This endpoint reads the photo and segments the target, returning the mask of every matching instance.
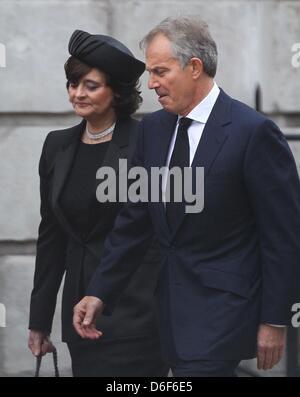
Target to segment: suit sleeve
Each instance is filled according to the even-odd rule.
[[[290,324],[292,314],[291,308],[294,303],[299,301],[300,295],[300,242],[299,238],[300,226],[300,185],[295,162],[291,151],[282,133],[272,121],[266,120],[256,129],[249,142],[245,159],[244,168],[246,186],[249,192],[254,212],[259,235],[262,270],[262,293],[261,322],[280,325]]]
[[[46,154],[49,134],[44,144],[39,164],[40,186],[40,194],[41,204],[40,208],[41,218],[38,233],[37,248],[33,289],[31,294],[29,328],[50,333],[56,305],[57,294],[60,286],[65,269],[66,241],[66,237],[64,233],[61,229],[55,217],[49,204],[49,178],[50,172],[46,160]]]
[[[148,248],[153,236],[153,230],[148,209],[148,203],[142,202],[135,203],[127,202],[123,207],[116,219],[113,230],[108,236],[105,243],[105,247],[101,262],[98,267],[87,289],[86,295],[95,296],[101,299],[105,304],[104,314],[110,314],[122,292],[128,284],[130,279],[141,264],[144,256]],[[132,166],[143,166],[143,121],[139,128],[139,133],[136,150],[132,162]]]

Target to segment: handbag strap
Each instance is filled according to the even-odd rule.
[[[57,352],[56,348],[53,345],[53,352],[52,350],[53,357],[54,369],[55,373],[55,377],[59,377],[58,363]],[[36,358],[36,364],[35,377],[39,377],[41,364],[42,360],[42,355],[41,355]]]

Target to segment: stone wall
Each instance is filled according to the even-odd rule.
[[[35,238],[38,220],[38,189],[37,166],[43,140],[49,130],[69,125],[71,118],[67,117],[72,111],[66,95],[63,65],[68,56],[67,46],[70,35],[77,28],[114,35],[130,47],[138,57],[144,58],[137,44],[148,30],[165,16],[186,13],[198,14],[209,23],[219,49],[219,69],[216,80],[229,94],[254,107],[255,87],[259,84],[262,90],[262,110],[279,120],[284,130],[287,126],[300,126],[300,68],[294,68],[291,63],[293,43],[300,42],[300,1],[226,0],[197,1],[189,0],[134,0],[79,0],[66,2],[57,0],[1,0],[0,5],[0,40],[6,47],[6,68],[0,68],[1,95],[0,108],[0,182],[2,189],[0,200],[0,213],[1,217],[0,240],[15,240],[20,241]],[[154,93],[146,89],[147,76],[145,72],[142,81],[144,102],[139,112],[146,113],[160,108]],[[298,158],[298,144],[294,144],[295,152]],[[11,208],[17,216],[11,217]]]

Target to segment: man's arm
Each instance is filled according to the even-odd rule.
[[[258,347],[258,368],[268,369],[277,363],[283,354],[285,335],[285,327],[279,327],[275,325],[290,325],[291,306],[299,298],[299,286],[300,268],[299,264],[300,248],[298,234],[300,227],[300,184],[294,159],[286,141],[281,132],[273,122],[266,120],[254,133],[249,143],[245,159],[245,166],[244,170],[246,183],[252,203],[260,240],[262,268],[263,288],[261,315],[261,324],[259,328],[257,339]]]
[[[102,332],[96,329],[95,322],[98,315],[102,313],[104,306],[103,302],[99,299],[95,297],[91,296],[85,296],[74,308],[73,325],[77,333],[83,338],[93,339],[97,339],[102,336]]]
[[[77,333],[82,337],[92,339],[97,338],[102,335],[97,332],[95,326],[96,317],[103,312],[110,314],[116,304],[119,297],[128,284],[130,279],[133,275],[141,263],[153,235],[152,225],[150,220],[146,203],[128,203],[117,217],[113,231],[109,235],[105,243],[105,248],[101,262],[96,271],[87,289],[87,295],[74,307],[74,313],[73,324]]]
[[[127,202],[116,219],[114,227],[106,240],[104,252],[100,263],[87,289],[87,295],[75,306],[73,322],[75,329],[80,336],[93,339],[101,336],[95,327],[95,321],[97,316],[103,311],[107,314],[111,313],[121,294],[128,284],[130,279],[141,264],[146,251],[153,235],[152,223],[149,214],[148,207],[148,203],[142,202],[135,203]],[[143,166],[143,133],[142,129],[143,123],[141,123],[137,147],[132,163],[133,166]]]

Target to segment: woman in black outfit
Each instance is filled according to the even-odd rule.
[[[144,63],[136,59],[122,43],[108,36],[94,35],[78,30],[72,34],[69,45],[70,57],[65,65],[69,98],[76,112],[83,120],[79,125],[63,130],[50,132],[45,140],[39,166],[41,202],[41,222],[39,228],[34,285],[31,297],[29,347],[36,356],[52,350],[50,335],[58,290],[65,273],[62,308],[62,340],[67,342],[71,357],[74,376],[166,376],[167,369],[161,357],[159,341],[154,313],[153,294],[160,263],[159,255],[154,242],[147,254],[142,265],[111,316],[102,316],[97,326],[104,334],[99,340],[83,340],[75,332],[72,325],[73,306],[85,295],[85,290],[93,273],[100,262],[106,236],[113,227],[114,221],[123,204],[119,202],[99,202],[96,197],[97,187],[101,181],[96,179],[96,173],[99,167],[108,166],[118,172],[119,159],[130,159],[133,153],[137,136],[138,122],[130,117],[142,101],[137,88],[138,79],[145,69]]]

